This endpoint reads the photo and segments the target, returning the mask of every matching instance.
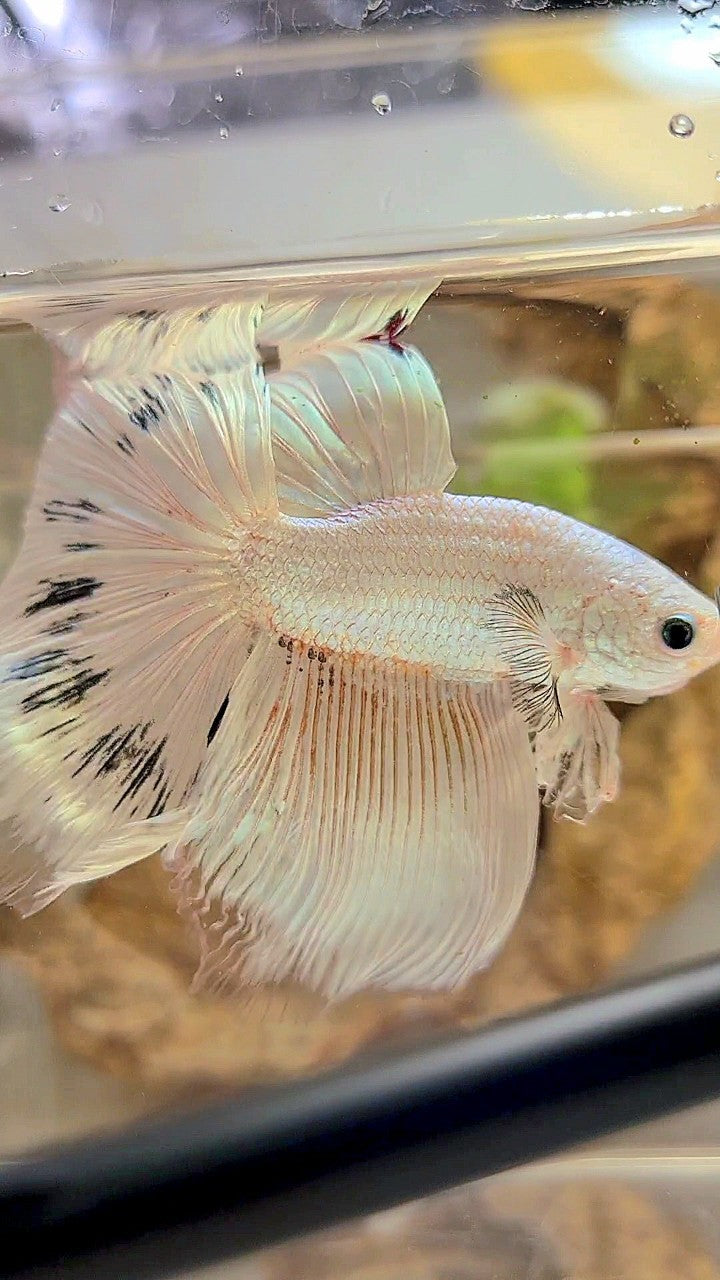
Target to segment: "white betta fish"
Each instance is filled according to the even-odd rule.
[[[0,817],[12,820],[20,840],[0,861],[0,898],[29,914],[72,885],[100,877],[164,848],[182,906],[203,924],[200,978],[211,984],[260,984],[291,976],[333,999],[372,985],[394,989],[452,988],[489,962],[517,917],[531,875],[537,838],[538,784],[557,813],[581,818],[616,793],[618,727],[604,699],[640,700],[672,691],[720,659],[720,627],[716,605],[641,552],[560,514],[514,501],[444,493],[454,469],[445,409],[431,369],[398,335],[430,290],[232,302],[201,310],[135,314],[63,338],[77,366],[45,443],[21,552],[5,583],[0,640]],[[267,376],[257,355],[277,347],[280,367]]]

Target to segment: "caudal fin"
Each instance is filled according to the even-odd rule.
[[[229,544],[239,525],[250,516],[271,516],[277,511],[270,441],[268,394],[254,348],[261,306],[255,301],[164,317],[134,317],[95,333],[84,352],[85,368],[51,425],[42,455],[20,555],[5,581],[0,636],[0,819],[12,819],[20,842],[15,852],[0,851],[0,898],[27,912],[43,905],[70,883],[103,875],[163,846],[174,828],[168,815],[181,810],[224,714],[229,692],[253,642],[229,569]]]

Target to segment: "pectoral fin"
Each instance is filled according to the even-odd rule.
[[[291,977],[334,999],[370,986],[394,989],[453,988],[489,962],[517,917],[532,872],[537,828],[537,788],[527,733],[503,683],[481,688],[436,680],[421,672],[391,668],[292,648],[289,652],[271,638],[259,641],[233,688],[224,722],[199,778],[199,803],[172,861],[181,899],[200,923],[204,955],[198,981],[214,987],[263,984]]]
[[[535,593],[527,587],[507,583],[488,604],[488,616],[499,652],[509,668],[514,703],[526,721],[530,730],[537,732],[549,728],[563,718],[558,696],[556,667],[559,647],[549,625],[541,602]]]

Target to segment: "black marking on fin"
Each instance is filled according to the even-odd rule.
[[[156,310],[141,309],[128,314],[129,319],[138,321],[138,329],[141,331],[147,327],[160,313]]]
[[[130,402],[133,406],[128,416],[130,422],[144,431],[149,431],[151,424],[159,422],[161,417],[165,415],[166,410],[163,400],[143,385],[140,390],[144,398],[141,402],[135,397],[131,398]]]
[[[530,588],[507,583],[488,603],[488,615],[500,652],[510,671],[513,702],[517,710],[523,715],[532,731],[539,732],[559,722],[563,718],[557,688],[557,678],[553,672],[551,651],[548,646],[549,628],[541,601]]]
[[[39,586],[48,588],[45,594],[28,605],[24,611],[24,616],[31,616],[46,608],[52,608],[68,604],[78,600],[90,598],[103,585],[98,579],[88,576],[74,578],[44,579],[40,581]]]
[[[78,627],[81,622],[92,616],[87,612],[76,610],[67,615],[63,618],[55,619],[48,627],[44,629],[43,634],[51,636],[58,636],[70,634]]]
[[[92,550],[97,550],[102,549],[101,544],[96,542],[85,542],[79,541],[64,544],[65,550],[69,552],[82,552]]]
[[[141,754],[128,775],[123,780],[125,784],[124,790],[113,807],[114,812],[130,797],[136,797],[143,786],[150,778],[160,762],[163,751],[167,743],[167,736],[159,741],[149,750]]]
[[[207,735],[207,746],[209,747],[218,732],[229,703],[229,692],[227,693],[213,720]]]
[[[212,380],[204,380],[199,383],[200,390],[214,408],[219,406],[219,397],[216,385]]]
[[[80,754],[72,750],[66,759],[76,758],[76,765],[72,775],[75,779],[88,770],[96,780],[114,775],[119,775],[118,787],[120,794],[113,807],[116,812],[128,799],[141,800],[143,790],[148,801],[148,790],[152,795],[148,812],[144,816],[157,816],[163,812],[172,789],[161,757],[168,738],[153,740],[149,738],[152,722],[128,726],[117,724],[98,736],[92,744]],[[136,804],[130,815],[136,814],[140,806]]]
[[[66,500],[62,499],[54,499],[43,506],[43,512],[48,522],[54,522],[63,519],[73,522],[80,522],[87,521],[91,515],[100,514],[100,508],[87,499]]]
[[[77,705],[82,702],[89,692],[108,677],[110,670],[94,671],[89,666],[81,666],[65,677],[40,687],[22,700],[21,706],[23,713],[30,713],[46,708]],[[73,665],[77,666],[78,660],[73,660]]]
[[[78,665],[80,659],[71,659],[67,649],[63,648],[45,650],[28,657],[13,665],[5,678],[4,682],[22,680],[35,679],[68,666]]]
[[[132,455],[135,451],[135,446],[127,434],[123,433],[116,441],[117,446],[125,455]]]

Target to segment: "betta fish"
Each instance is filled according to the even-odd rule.
[[[411,285],[367,294],[334,288],[317,297],[291,293],[126,315],[56,331],[69,361],[65,395],[47,432],[20,552],[6,579],[0,635],[0,813],[17,835],[0,856],[0,899],[29,915],[67,890],[161,851],[181,907],[201,926],[201,984],[250,987],[292,978],[332,1000],[369,987],[405,990],[453,989],[491,961],[518,916],[534,867],[540,792],[557,815],[583,820],[618,787],[618,724],[605,702],[668,694],[720,659],[717,605],[640,550],[554,511],[512,500],[447,493],[454,468],[446,409],[432,370],[403,334],[432,288]]]

